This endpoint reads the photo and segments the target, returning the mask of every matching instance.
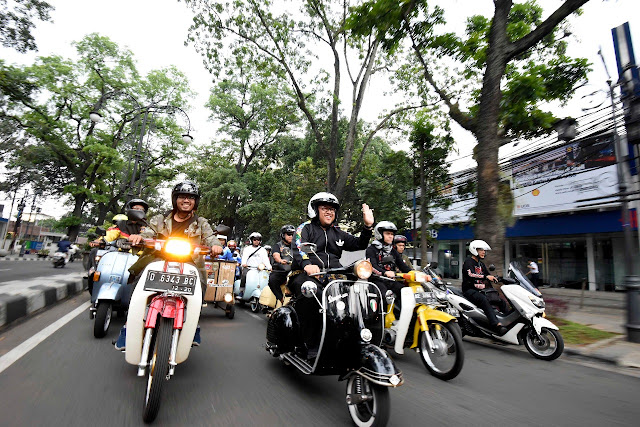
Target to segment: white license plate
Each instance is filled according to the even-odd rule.
[[[144,290],[149,291],[158,291],[162,292],[167,291],[191,295],[195,293],[196,281],[198,280],[197,276],[163,272],[150,270],[148,273],[146,281],[145,280]]]

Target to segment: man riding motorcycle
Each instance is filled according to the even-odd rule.
[[[216,256],[222,253],[222,247],[207,219],[199,216],[196,213],[200,198],[199,190],[196,184],[190,181],[184,181],[175,185],[171,194],[172,210],[165,214],[159,214],[148,220],[148,226],[143,229],[140,234],[135,234],[128,237],[132,245],[137,245],[145,238],[153,238],[157,236],[161,238],[178,237],[187,239],[193,244],[211,246],[211,256]],[[156,258],[153,254],[144,254],[129,270],[132,276],[139,276],[146,266]],[[203,256],[194,257],[194,263],[200,271],[203,293],[206,288],[206,280],[207,276],[204,264]],[[126,324],[122,329],[119,337],[115,345],[117,350],[124,350],[126,335]],[[200,345],[199,326],[194,339],[194,345]]]
[[[497,282],[497,278],[489,274],[489,271],[482,261],[486,255],[486,251],[491,250],[490,246],[484,240],[474,240],[469,245],[469,250],[472,255],[465,260],[462,269],[463,280],[462,281],[462,290],[465,297],[466,298],[484,311],[491,326],[498,334],[503,335],[506,333],[507,329],[499,323],[494,310],[489,300],[483,291],[492,289],[491,282]],[[499,305],[502,312],[506,312],[506,303],[500,299],[500,301],[495,300]]]
[[[67,235],[64,235],[57,244],[58,248],[58,252],[64,253],[65,258],[63,263],[67,264],[69,260],[69,250],[71,246],[71,243]]]
[[[412,265],[410,258],[406,255],[405,251],[406,247],[407,239],[404,235],[395,235],[393,241],[393,245],[396,250],[401,256],[404,262],[407,266],[411,267]],[[397,269],[395,270],[399,272],[401,270]]]
[[[366,251],[366,258],[371,262],[373,269],[373,274],[370,278],[379,288],[384,297],[387,290],[391,290],[396,296],[396,301],[399,303],[400,299],[400,289],[405,286],[402,282],[395,282],[379,279],[375,276],[384,276],[388,278],[395,279],[396,274],[394,269],[398,268],[403,274],[412,270],[403,260],[401,256],[393,247],[394,236],[397,229],[394,223],[387,221],[381,221],[376,226],[374,230],[374,237],[375,239]],[[393,262],[386,263],[382,261],[386,257],[393,257]],[[382,299],[386,310],[386,298]]]
[[[284,296],[281,290],[281,285],[286,282],[286,278],[291,270],[291,266],[293,259],[291,245],[295,231],[295,227],[292,225],[286,225],[281,228],[280,234],[281,241],[274,245],[273,254],[273,261],[274,259],[273,270],[269,277],[269,286],[276,298],[282,302],[284,302]]]
[[[250,234],[249,238],[251,245],[246,246],[243,250],[241,258],[242,260],[242,267],[240,289],[240,295],[244,291],[246,283],[246,276],[249,269],[246,267],[259,267],[260,264],[263,264],[267,270],[271,270],[271,265],[268,254],[265,249],[261,245],[262,238],[261,234],[257,232],[254,232]]]
[[[366,249],[371,236],[374,222],[373,212],[366,203],[362,205],[364,227],[358,238],[340,229],[337,225],[337,218],[340,206],[338,199],[331,193],[322,192],[314,195],[308,203],[308,216],[310,220],[302,224],[297,228],[294,245],[292,245],[294,262],[293,260],[292,271],[303,270],[298,274],[291,278],[288,285],[295,297],[300,297],[302,284],[310,279],[317,283],[317,296],[321,298],[323,286],[312,274],[319,273],[322,267],[329,269],[342,267],[339,261],[343,250],[353,251]],[[296,309],[301,323],[302,333],[306,340],[308,358],[313,358],[317,352],[320,336],[322,315],[318,310],[317,303],[314,298],[301,298],[297,301]],[[316,252],[318,256],[305,253],[300,249],[302,244],[307,242],[317,244]]]

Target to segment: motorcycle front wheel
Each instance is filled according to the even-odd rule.
[[[260,311],[261,306],[257,297],[253,297],[250,302],[250,308],[253,313],[258,313],[256,312]]]
[[[104,301],[99,303],[96,312],[96,316],[94,322],[94,338],[103,338],[107,334],[110,324],[112,316],[112,304],[108,302]]]
[[[455,378],[460,372],[464,363],[464,349],[462,341],[460,329],[457,324],[453,322],[445,323],[435,321],[429,323],[429,330],[420,333],[419,343],[421,359],[429,373],[435,377],[445,381]],[[434,345],[433,352],[430,347],[426,334],[428,334]]]
[[[389,391],[387,387],[377,385],[358,375],[352,375],[347,382],[346,392],[347,396],[358,403],[348,404],[348,409],[354,424],[359,427],[370,427],[385,426],[389,420],[390,414],[390,406]]]
[[[528,351],[536,358],[549,361],[557,359],[562,353],[564,349],[564,342],[561,334],[557,330],[542,328],[539,337],[533,328],[528,328],[525,333],[524,340],[524,344]]]
[[[161,394],[163,385],[166,379],[169,367],[169,361],[173,328],[173,319],[167,318],[159,318],[157,324],[157,328],[154,348],[148,368],[148,373],[147,386],[145,390],[145,394],[143,420],[146,422],[152,422],[157,416],[160,406]]]

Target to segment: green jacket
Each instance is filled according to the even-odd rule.
[[[186,236],[192,244],[197,244],[209,246],[222,246],[220,242],[217,238],[217,234],[211,227],[207,219],[195,215],[196,220],[189,225],[185,232]],[[159,214],[148,220],[148,226],[140,234],[145,238],[152,238],[158,235],[163,235],[165,238],[171,235],[172,218],[173,211],[166,215]]]

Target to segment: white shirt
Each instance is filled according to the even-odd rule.
[[[271,266],[268,255],[264,247],[257,248],[252,245],[247,246],[243,249],[241,258],[242,260],[242,264],[251,267],[257,267],[261,264],[265,265],[266,269],[271,270]],[[250,257],[248,257],[256,251],[257,250],[255,254]]]
[[[539,271],[537,263],[533,261],[532,260],[529,264],[529,268],[531,273],[533,274],[535,273],[539,273]]]

